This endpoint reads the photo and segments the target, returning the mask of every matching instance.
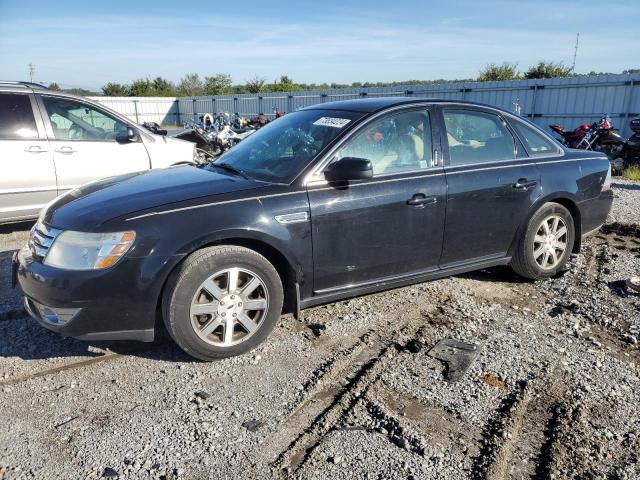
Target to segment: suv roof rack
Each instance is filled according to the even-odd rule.
[[[26,88],[37,89],[44,89],[48,90],[48,87],[44,86],[44,85],[33,82],[21,81],[12,81],[0,80],[0,86],[21,86]]]

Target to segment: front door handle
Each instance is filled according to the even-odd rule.
[[[514,189],[521,190],[527,190],[536,186],[537,185],[537,181],[533,180],[530,181],[525,178],[521,178],[516,181],[512,186]]]
[[[48,152],[48,150],[36,145],[32,145],[24,149],[25,152],[32,153],[43,153]]]
[[[411,199],[407,200],[407,205],[414,206],[423,207],[427,205],[431,205],[437,203],[437,199],[435,196],[429,197],[423,194],[414,194]]]
[[[55,152],[63,154],[71,154],[76,153],[76,150],[73,150],[73,148],[68,146],[64,146],[57,149],[56,148]]]

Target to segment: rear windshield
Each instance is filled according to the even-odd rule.
[[[363,113],[331,110],[304,110],[291,113],[273,121],[248,137],[216,160],[213,164],[227,164],[255,179],[272,182],[289,183],[333,140],[364,115]]]

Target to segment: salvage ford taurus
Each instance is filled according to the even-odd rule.
[[[85,339],[131,339],[151,341],[161,321],[177,344],[195,358],[210,360],[247,352],[266,338],[284,310],[298,315],[302,308],[363,294],[496,265],[509,265],[522,276],[535,280],[550,277],[562,270],[572,252],[579,252],[581,237],[603,224],[612,205],[609,164],[604,154],[566,149],[526,120],[496,108],[463,102],[390,98],[328,103],[294,112],[266,126],[214,162],[202,167],[188,166],[131,174],[87,184],[60,197],[43,210],[26,246],[17,254],[14,266],[28,312],[44,326],[63,335]]]

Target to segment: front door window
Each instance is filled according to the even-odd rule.
[[[121,121],[88,104],[60,97],[42,96],[46,108],[55,139],[62,140],[107,141],[115,141],[118,135],[126,131],[127,125]]]

